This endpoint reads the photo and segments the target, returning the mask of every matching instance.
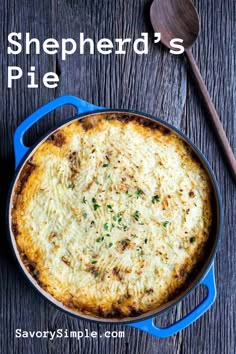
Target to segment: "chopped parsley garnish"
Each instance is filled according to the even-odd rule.
[[[116,226],[112,223],[111,226],[113,228]]]
[[[191,237],[190,239],[190,243],[194,243],[196,240],[196,238],[195,237]]]
[[[96,242],[100,242],[104,240],[104,237],[100,237],[96,239]]]
[[[130,243],[130,239],[127,238],[127,239],[121,241],[122,246],[123,245],[127,245],[128,243],[129,241]]]
[[[122,217],[119,217],[118,219],[118,223],[120,223],[122,221]]]
[[[111,205],[107,205],[107,208],[111,210],[112,210],[112,206]]]
[[[165,227],[169,224],[169,221],[166,221],[161,224]]]
[[[144,254],[143,250],[141,246],[139,246],[138,245],[137,250],[142,257]]]
[[[99,183],[96,179],[95,183],[98,185],[99,185]]]
[[[139,189],[134,193],[137,195],[137,198],[144,193],[143,192],[143,191]]]
[[[69,189],[73,189],[73,185],[71,184],[70,184],[66,187]]]
[[[97,263],[96,259],[95,261],[92,261],[91,264],[96,264]]]
[[[87,217],[87,213],[84,213],[83,216],[85,220]]]
[[[96,204],[96,199],[94,198],[92,198],[92,202],[95,204],[93,205],[94,207],[95,212],[100,206],[101,205]]]
[[[155,195],[152,199],[152,203],[155,204],[155,203],[160,201],[160,199],[158,195]]]
[[[103,168],[108,167],[109,164],[102,164],[104,165],[101,167],[105,167]]]
[[[135,220],[138,221],[140,216],[140,215],[139,211],[136,210],[133,216],[134,216]]]
[[[146,239],[145,239],[144,242],[146,245],[148,240]]]
[[[132,197],[132,195],[131,193],[130,195],[128,190],[125,192],[128,197]]]
[[[109,243],[108,247],[110,247],[108,248],[112,247],[113,243]]]
[[[113,220],[116,221],[117,220],[116,216],[113,216]]]
[[[112,237],[111,236],[109,233],[105,235],[108,237]]]
[[[138,236],[135,234],[131,234],[131,237],[137,238]]]
[[[83,199],[83,203],[86,204],[87,201],[84,195]]]
[[[104,225],[104,229],[107,231],[109,228],[108,223],[105,223]]]
[[[95,272],[94,275],[95,278],[98,277],[99,273],[97,272]]]
[[[123,229],[125,232],[128,228],[128,226],[124,225],[123,228]]]

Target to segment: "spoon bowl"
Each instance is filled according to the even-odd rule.
[[[154,0],[151,6],[150,11],[150,16],[152,25],[155,32],[161,33],[161,40],[164,45],[170,48],[170,41],[174,38],[179,38],[183,40],[183,45],[185,49],[192,47],[198,37],[200,31],[199,18],[197,11],[193,4],[190,0],[182,0],[178,1],[174,0]]]

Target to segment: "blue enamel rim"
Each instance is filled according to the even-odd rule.
[[[57,124],[40,138],[29,149],[22,158],[17,167],[10,187],[8,195],[6,213],[8,241],[16,259],[19,267],[21,271],[33,287],[36,290],[54,306],[59,309],[72,316],[82,320],[87,320],[102,324],[119,324],[123,325],[127,324],[144,330],[150,333],[153,332],[150,327],[151,325],[142,326],[147,320],[154,319],[180,302],[192,291],[200,284],[204,284],[204,279],[208,277],[209,272],[213,278],[212,287],[214,282],[213,263],[214,259],[222,233],[223,223],[223,207],[222,200],[218,184],[214,174],[207,160],[200,150],[197,148],[187,136],[175,127],[161,119],[149,114],[133,110],[121,109],[104,109],[97,107],[98,108],[86,113],[77,114]],[[195,276],[194,280],[183,293],[176,297],[174,300],[159,308],[137,317],[133,318],[131,317],[126,320],[113,319],[102,319],[85,315],[71,311],[47,296],[40,287],[37,287],[32,277],[28,277],[23,267],[18,258],[12,241],[9,220],[10,209],[12,192],[20,170],[28,158],[35,149],[41,143],[52,133],[59,128],[77,119],[81,119],[84,117],[95,114],[110,113],[123,113],[132,114],[157,122],[173,131],[185,141],[193,150],[203,164],[210,177],[217,203],[216,208],[216,217],[217,227],[216,234],[214,237],[213,246],[207,260],[202,267],[200,272]],[[169,327],[157,329],[161,331],[157,334],[151,333],[163,338],[167,337],[190,325],[195,319],[190,322],[182,325],[183,326],[171,334]],[[213,300],[202,314],[211,306],[214,301]],[[166,330],[166,333],[160,333]],[[149,326],[149,328],[141,328]]]

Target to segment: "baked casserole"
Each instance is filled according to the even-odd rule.
[[[15,188],[11,215],[12,227],[18,250],[27,270],[37,281],[39,286],[64,305],[76,312],[102,318],[122,318],[136,316],[157,308],[174,298],[184,286],[204,255],[212,224],[211,187],[207,174],[201,164],[183,140],[176,134],[157,123],[143,119],[137,115],[129,115],[121,113],[106,113],[92,115],[70,122],[55,131],[34,150],[29,160],[24,164]]]

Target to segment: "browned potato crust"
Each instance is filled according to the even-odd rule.
[[[186,145],[177,135],[157,124],[134,115],[111,113],[102,113],[69,123],[52,134],[47,140],[40,144],[22,170],[14,191],[12,214],[12,229],[15,236],[18,249],[27,269],[37,280],[41,287],[66,306],[80,313],[88,313],[93,316],[112,318],[122,318],[138,315],[154,309],[172,299],[184,284],[194,268],[204,254],[204,247],[208,239],[212,222],[211,189],[207,174],[199,162]]]

